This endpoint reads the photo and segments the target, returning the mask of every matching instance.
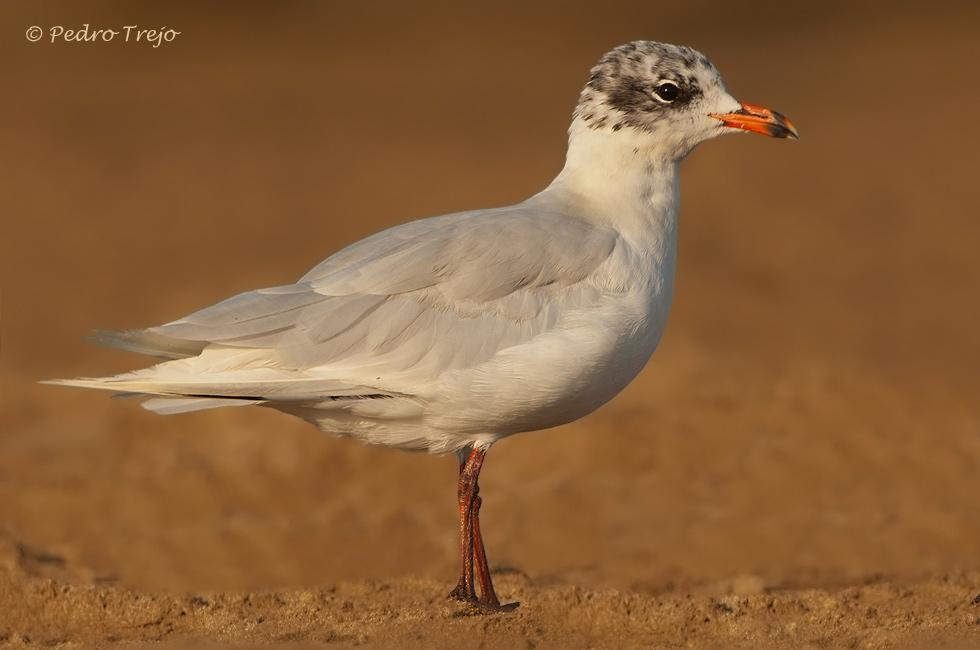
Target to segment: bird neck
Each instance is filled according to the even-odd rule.
[[[677,162],[658,149],[656,139],[630,128],[614,132],[610,129],[590,129],[577,118],[571,127],[566,164],[547,191],[574,195],[591,220],[613,226],[622,231],[676,233],[678,194]]]

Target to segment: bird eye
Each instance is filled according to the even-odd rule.
[[[673,83],[665,82],[655,88],[655,95],[661,100],[665,102],[672,102],[677,98],[680,92],[678,86]]]

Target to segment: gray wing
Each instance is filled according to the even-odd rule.
[[[563,311],[587,305],[597,297],[598,289],[586,280],[610,255],[619,240],[615,230],[572,217],[522,206],[450,215],[399,226],[354,244],[321,263],[294,285],[259,290],[240,295],[172,323],[139,332],[111,335],[110,344],[168,358],[189,357],[213,347],[268,350],[269,361],[278,367],[302,371],[319,366],[338,367],[338,375],[437,371],[470,366],[556,326]]]

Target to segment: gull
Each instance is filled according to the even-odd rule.
[[[438,453],[455,452],[459,464],[460,578],[449,596],[486,612],[511,611],[518,603],[501,604],[494,591],[479,524],[479,475],[488,449],[498,440],[516,433],[551,428],[583,417],[614,397],[642,370],[657,346],[668,319],[676,257],[679,163],[697,144],[726,132],[752,131],[779,138],[798,138],[795,128],[779,113],[735,101],[707,57],[690,48],[638,40],[610,51],[596,64],[573,112],[565,166],[549,187],[520,204],[422,219],[375,234],[332,255],[293,284],[248,292],[164,325],[139,331],[98,333],[100,343],[166,360],[154,366],[114,376],[49,382],[145,396],[144,407],[163,415],[217,407],[262,406],[298,416],[327,432],[394,447]]]

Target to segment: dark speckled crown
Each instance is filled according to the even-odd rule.
[[[592,70],[589,81],[582,92],[574,115],[593,129],[610,128],[614,131],[629,127],[650,131],[655,129],[657,124],[703,97],[707,84],[721,84],[720,77],[712,64],[704,55],[690,48],[647,41],[636,41],[619,47],[602,57]],[[676,85],[679,91],[676,99],[668,103],[658,99],[654,93],[658,86],[666,81]]]

